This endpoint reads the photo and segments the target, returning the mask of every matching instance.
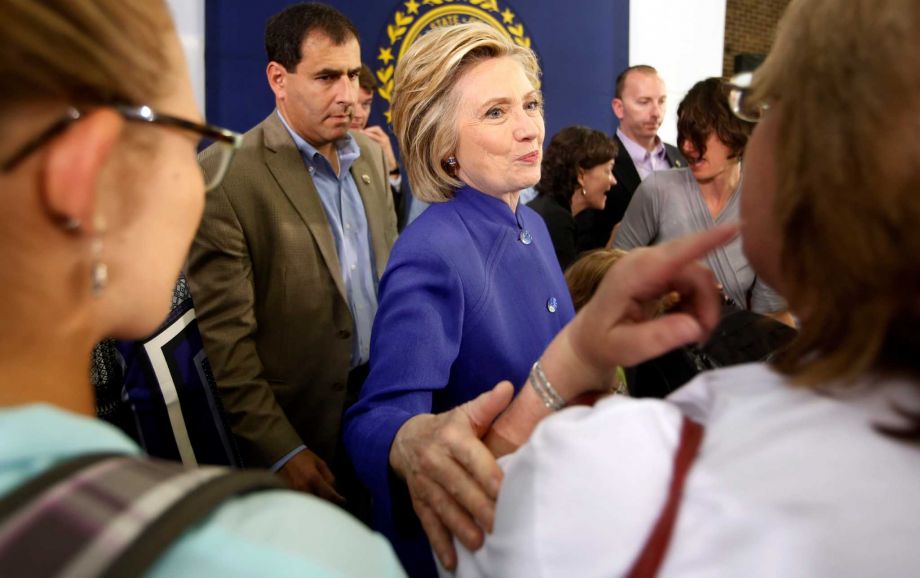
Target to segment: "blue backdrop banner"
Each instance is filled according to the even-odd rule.
[[[546,141],[561,128],[574,124],[583,124],[612,134],[616,124],[610,106],[616,74],[628,65],[629,0],[337,0],[326,2],[338,8],[352,20],[359,32],[363,60],[375,73],[381,85],[369,124],[386,125],[394,69],[403,53],[419,35],[432,28],[473,19],[483,20],[501,30],[516,42],[534,48],[542,66],[547,136]],[[268,18],[292,2],[282,0],[206,0],[206,104],[209,121],[244,132],[263,119],[273,109],[274,100],[265,77],[264,27]]]

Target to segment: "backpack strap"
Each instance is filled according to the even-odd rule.
[[[628,574],[629,578],[650,578],[656,576],[667,552],[678,512],[680,507],[686,477],[695,460],[703,437],[704,429],[700,424],[684,417],[682,424],[679,444],[674,460],[674,467],[670,486],[666,502],[639,556]]]
[[[262,471],[236,471],[218,467],[188,469],[177,463],[124,456],[92,455],[64,462],[28,482],[0,500],[0,576],[15,575],[73,577],[100,576],[141,576],[181,534],[228,498],[251,491],[284,487],[276,476]]]

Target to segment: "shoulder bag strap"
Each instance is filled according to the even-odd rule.
[[[684,417],[682,424],[679,446],[675,455],[672,478],[666,502],[639,556],[628,574],[629,578],[650,578],[656,576],[667,552],[681,501],[685,481],[688,473],[695,460],[703,437],[704,429],[701,425]]]
[[[186,469],[179,463],[112,455],[82,457],[64,463],[39,476],[0,500],[0,576],[17,575],[69,577],[106,576],[141,576],[172,543],[178,536],[229,497],[250,491],[283,487],[277,477],[267,472],[237,471],[216,467]]]

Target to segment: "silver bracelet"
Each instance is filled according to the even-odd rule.
[[[552,386],[548,380],[543,370],[540,359],[538,359],[533,365],[529,376],[531,384],[534,390],[539,396],[546,407],[551,410],[556,411],[562,409],[566,404],[564,400]]]

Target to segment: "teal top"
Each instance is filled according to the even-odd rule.
[[[148,578],[185,576],[230,578],[259,576],[286,577],[404,577],[404,573],[386,540],[367,529],[345,512],[320,499],[292,492],[275,490],[255,493],[229,500],[175,543],[147,573]],[[48,405],[29,405],[0,409],[0,497],[60,461],[88,453],[109,452],[139,454],[140,450],[133,441],[105,422],[67,412]]]

